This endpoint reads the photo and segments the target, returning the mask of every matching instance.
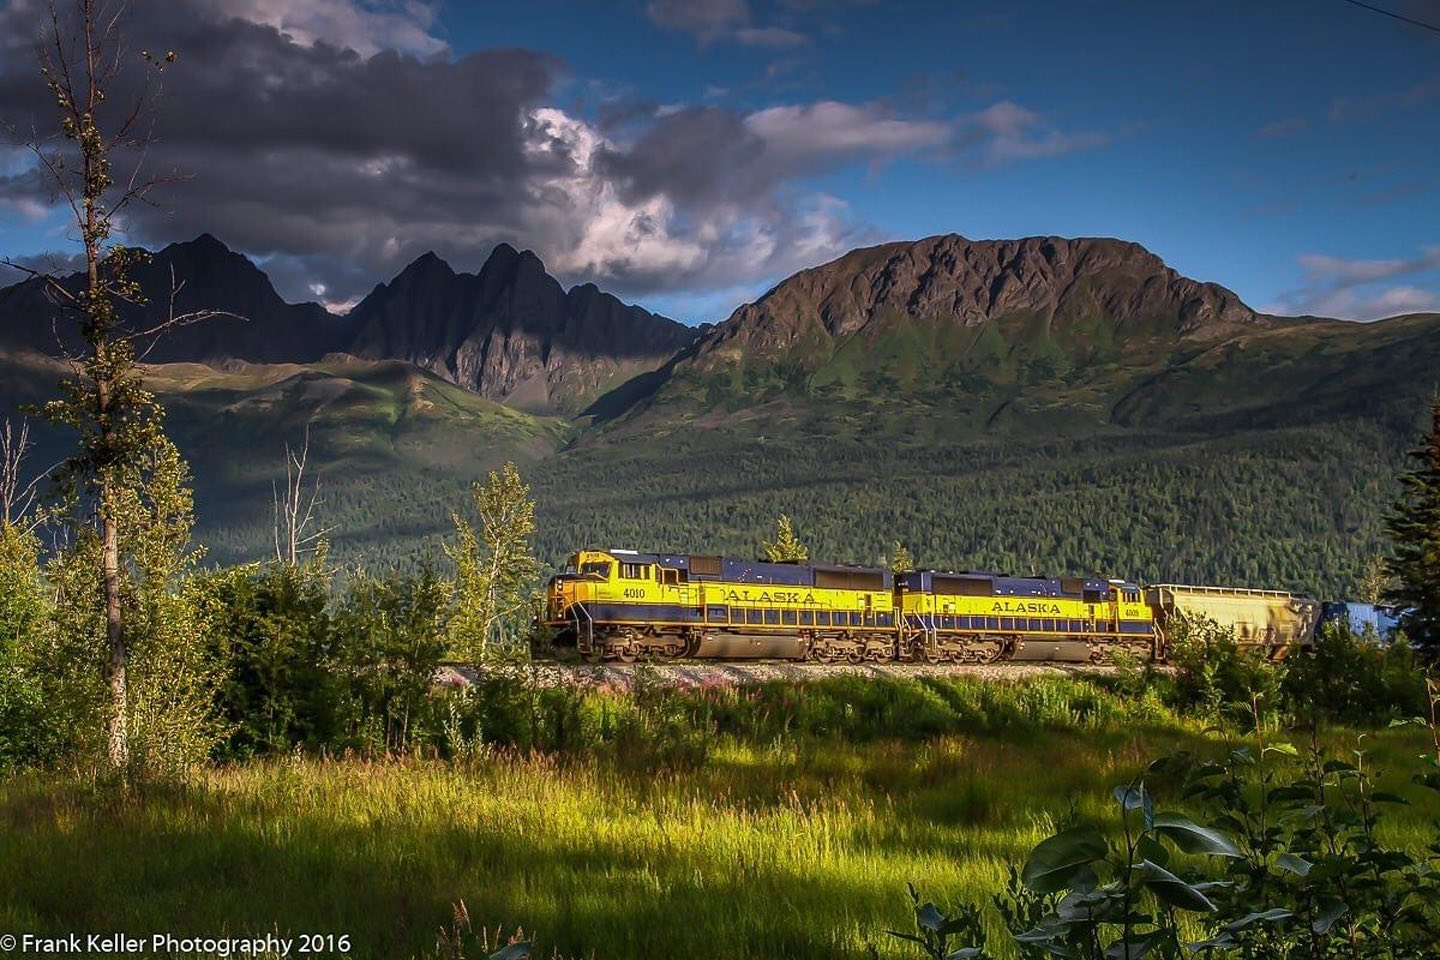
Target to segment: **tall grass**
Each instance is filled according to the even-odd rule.
[[[906,881],[943,900],[984,900],[1005,882],[1006,870],[1066,816],[1110,824],[1110,789],[1173,749],[1220,749],[1198,726],[1082,682],[994,685],[949,681],[885,688],[842,679],[797,695],[794,687],[579,696],[592,728],[611,731],[590,746],[546,751],[476,739],[462,761],[290,759],[215,769],[187,786],[153,786],[124,798],[59,774],[25,774],[0,784],[0,931],[65,932],[83,930],[350,934],[356,957],[433,956],[437,936],[462,900],[476,927],[525,928],[545,955],[639,958],[862,957],[869,942],[892,956],[884,931],[907,923]],[[667,759],[656,751],[675,710],[704,711],[711,729],[703,752]],[[1372,764],[1399,764],[1422,747],[1414,733],[1386,732],[1369,740]],[[1429,810],[1417,805],[1398,814],[1391,826],[1405,842],[1424,843]],[[1331,746],[1347,743],[1351,735],[1335,732]]]

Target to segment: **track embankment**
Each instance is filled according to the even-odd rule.
[[[464,687],[487,675],[509,675],[546,685],[579,685],[629,690],[638,677],[680,687],[727,686],[750,685],[775,681],[802,682],[849,674],[878,678],[970,676],[989,681],[1009,682],[1048,675],[1106,675],[1114,673],[1114,666],[1058,663],[1016,663],[941,665],[904,663],[852,664],[818,664],[786,661],[704,662],[641,664],[604,663],[600,664],[537,662],[491,666],[446,663],[437,674],[438,684]]]

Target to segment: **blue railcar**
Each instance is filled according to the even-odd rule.
[[[1357,637],[1373,637],[1377,643],[1383,646],[1392,643],[1405,610],[1397,606],[1382,605],[1352,601],[1331,601],[1323,604],[1320,622],[1321,629],[1332,623],[1344,625]]]

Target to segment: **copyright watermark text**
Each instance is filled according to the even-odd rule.
[[[164,954],[172,956],[231,957],[285,957],[350,953],[351,941],[349,935],[319,934],[236,936],[192,936],[158,933],[137,936],[123,933],[75,933],[47,936],[28,933],[14,934],[0,934],[0,953],[38,956],[91,956]]]

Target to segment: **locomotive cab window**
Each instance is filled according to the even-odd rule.
[[[597,561],[589,561],[580,566],[579,573],[583,576],[595,576],[607,580],[611,577],[611,565],[609,562]]]
[[[643,579],[649,579],[648,570],[648,565],[639,563],[621,562],[620,567],[620,577],[623,579],[638,580]]]

